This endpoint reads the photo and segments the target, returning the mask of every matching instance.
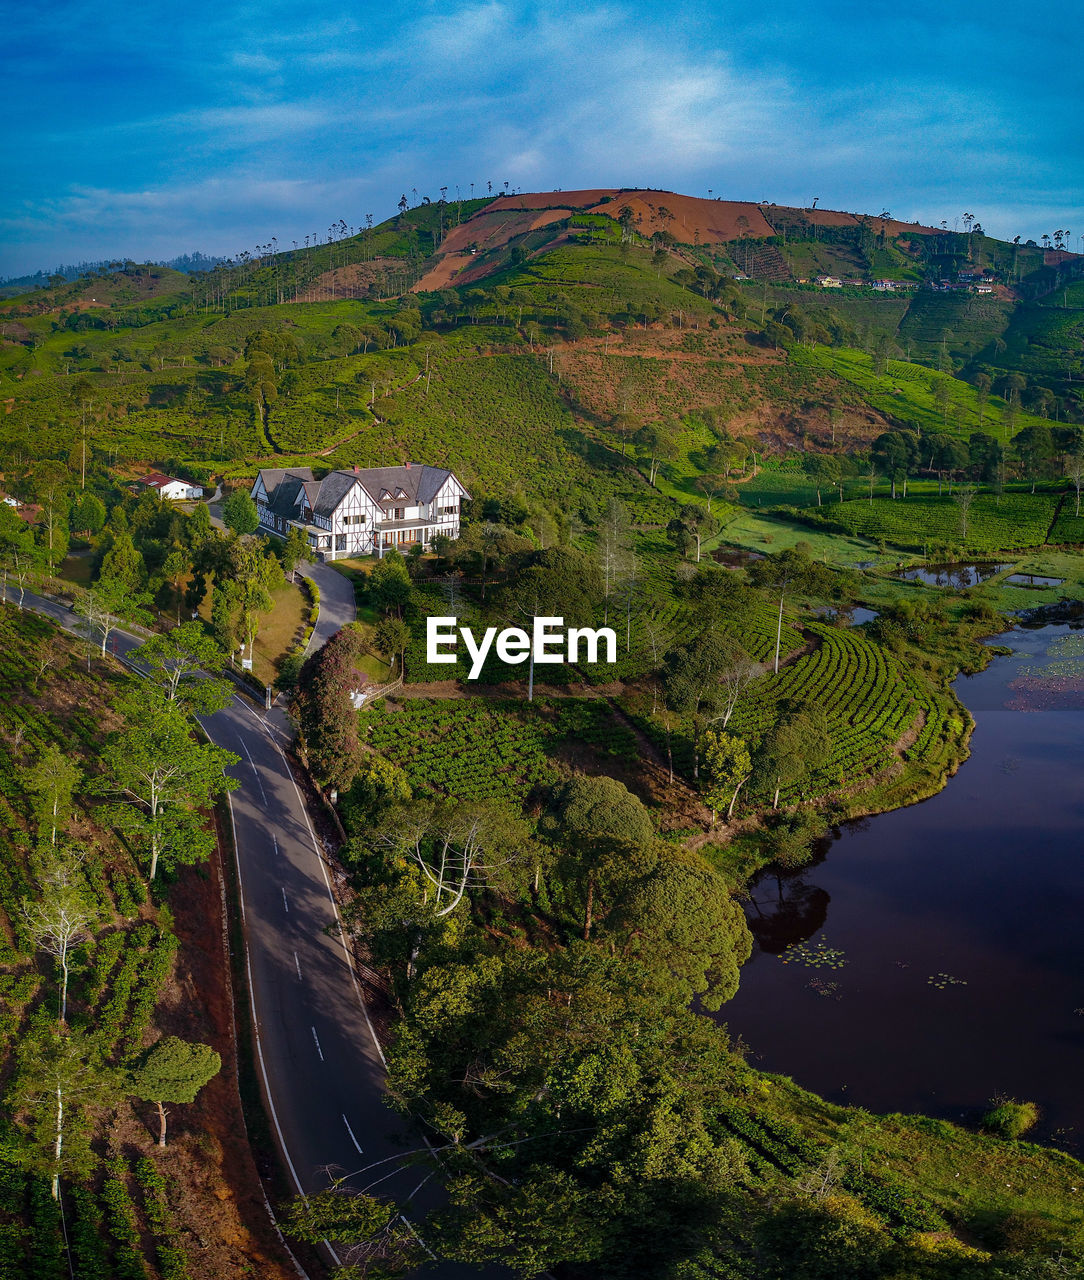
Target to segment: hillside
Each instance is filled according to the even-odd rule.
[[[958,437],[995,432],[1004,447],[1022,431],[1079,420],[1084,409],[1084,258],[989,239],[974,222],[961,234],[855,214],[694,198],[667,192],[594,189],[419,205],[376,227],[333,227],[326,242],[280,251],[272,244],[202,274],[123,263],[0,303],[0,445],[8,459],[85,457],[131,473],[149,466],[238,480],[271,461],[327,468],[424,459],[454,467],[472,488],[497,497],[516,495],[557,515],[573,500],[590,523],[597,505],[618,496],[642,523],[665,525],[680,502],[700,502],[727,440],[743,443],[713,487],[727,500],[759,508],[779,499],[765,478],[776,463],[804,467],[803,455],[838,451],[853,490],[870,444],[892,428]],[[1023,457],[1009,450],[1007,477],[1031,478]],[[848,282],[837,289],[810,282],[813,268]],[[1054,454],[1042,460],[1041,475],[1058,471]]]

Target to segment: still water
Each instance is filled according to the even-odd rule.
[[[978,563],[957,563],[916,568],[903,571],[898,575],[901,579],[921,582],[927,585],[962,589],[977,585],[982,582],[1011,567],[1012,564],[980,562]]]
[[[999,638],[1016,651],[954,687],[977,721],[969,758],[942,792],[921,804],[845,826],[833,834],[816,863],[795,874],[760,877],[747,909],[756,944],[737,995],[719,1015],[750,1048],[750,1061],[835,1100],[882,1111],[919,1111],[948,1118],[971,1117],[999,1093],[1038,1102],[1044,1115],[1035,1138],[1057,1137],[1078,1151],[1084,1145],[1084,710],[1084,637],[1061,624]]]

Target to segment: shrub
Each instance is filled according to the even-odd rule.
[[[993,1100],[993,1106],[983,1115],[982,1124],[984,1129],[1005,1139],[1014,1140],[1018,1139],[1035,1125],[1039,1117],[1039,1109],[1034,1102],[1019,1102],[1009,1099]]]

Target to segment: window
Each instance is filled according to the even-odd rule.
[[[395,508],[394,517],[397,520],[403,520],[405,517],[405,508]]]
[[[335,542],[336,550],[345,550],[347,545],[347,534],[337,534]]]

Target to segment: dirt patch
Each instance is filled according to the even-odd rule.
[[[283,299],[288,303],[307,303],[332,300],[366,298],[370,296],[374,285],[380,287],[389,273],[402,273],[404,266],[403,260],[396,258],[375,258],[366,262],[348,264],[323,272],[293,296]]]
[[[573,211],[567,208],[556,208],[539,212],[502,209],[494,212],[483,210],[449,232],[441,246],[436,263],[413,287],[414,292],[434,291],[452,283],[465,284],[492,274],[492,262],[480,262],[477,255],[470,250],[475,246],[480,254],[502,248],[512,239],[540,229],[569,217]]]

